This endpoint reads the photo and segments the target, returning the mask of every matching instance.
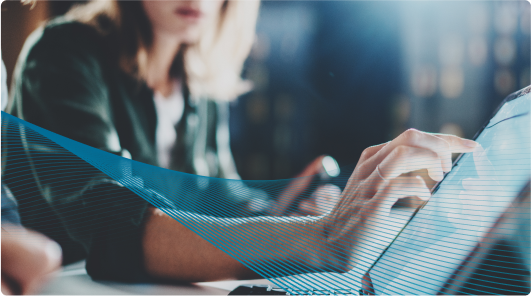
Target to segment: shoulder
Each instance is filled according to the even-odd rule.
[[[55,57],[67,58],[69,54],[77,54],[81,53],[96,54],[102,51],[102,47],[104,43],[104,37],[92,26],[77,21],[69,20],[62,18],[57,18],[48,22],[42,27],[33,32],[28,38],[20,55],[22,59],[32,58],[49,60]]]
[[[95,92],[100,92],[97,97],[102,98],[106,86],[103,73],[107,70],[108,51],[105,50],[105,43],[102,35],[94,28],[89,25],[74,21],[69,21],[59,18],[50,21],[32,33],[28,38],[19,56],[13,75],[12,103],[8,109],[12,113],[19,115],[23,107],[19,106],[23,100],[34,100],[41,103],[45,101],[61,102],[66,101],[73,102],[77,98],[86,102],[84,98]]]
[[[88,24],[82,23],[78,21],[74,20],[70,20],[63,17],[59,17],[49,21],[44,25],[43,30],[43,37],[54,38],[68,37],[82,40],[87,38],[91,39],[98,38],[100,35],[94,27]]]

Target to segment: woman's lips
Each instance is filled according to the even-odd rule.
[[[201,12],[198,10],[190,8],[179,8],[174,12],[180,16],[192,19],[199,19],[201,16]]]

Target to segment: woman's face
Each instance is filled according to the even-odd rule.
[[[192,43],[197,41],[205,27],[206,26],[216,20],[219,15],[224,0],[200,0],[184,1],[178,0],[174,1],[168,0],[142,0],[143,8],[151,24],[155,34],[178,37],[182,39],[184,43]]]

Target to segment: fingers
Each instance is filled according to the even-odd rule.
[[[385,158],[378,166],[379,168],[379,172],[384,179],[392,179],[397,177],[404,173],[426,168],[431,178],[436,181],[440,181],[444,176],[444,170],[441,164],[440,156],[436,153],[429,149],[406,146],[398,146],[389,154]]]
[[[38,288],[50,273],[58,269],[61,263],[61,250],[58,244],[43,235],[32,231],[20,232],[8,232],[2,229],[2,273],[17,284],[20,288],[23,294],[31,294],[36,292]]]
[[[388,141],[388,143],[384,143],[382,144],[369,147],[364,150],[361,155],[358,163],[362,163],[366,160],[370,158],[374,155],[389,143]]]
[[[391,209],[398,199],[411,196],[415,196],[423,200],[429,199],[430,192],[421,177],[400,177],[394,179],[385,181],[385,185],[365,204],[361,212],[363,224],[359,225],[353,230],[356,242],[352,252],[351,261],[353,265],[363,261],[372,261],[378,259],[370,257],[382,252],[389,244],[400,230],[403,225],[397,224],[395,219],[388,219]]]
[[[450,146],[450,150],[454,153],[464,153],[473,152],[478,145],[479,147],[479,144],[473,140],[465,139],[452,135],[434,133],[436,134],[431,134],[442,139],[446,141]]]
[[[415,177],[402,177],[393,179],[387,182],[375,195],[372,200],[372,205],[374,208],[375,212],[388,216],[392,207],[399,199],[407,197],[417,197],[424,201],[428,201],[432,194],[421,177],[417,176]]]
[[[372,147],[365,152],[362,158],[367,159],[360,166],[358,172],[362,177],[368,176],[375,170],[376,166],[390,155],[394,157],[401,156],[404,149],[401,146],[413,147],[426,149],[431,151],[438,156],[442,172],[447,172],[451,170],[452,166],[451,155],[458,152],[473,152],[477,146],[477,142],[460,138],[452,135],[434,134],[425,133],[414,129],[410,129],[402,134],[391,142],[377,146]],[[441,180],[443,175],[439,173],[434,163],[430,161],[428,167],[421,167],[413,166],[418,169],[427,168],[432,168],[430,175],[434,180]],[[408,172],[408,170],[403,170],[403,172]],[[401,167],[406,168],[406,166]]]
[[[451,154],[454,153],[473,152],[477,144],[476,142],[450,135],[424,133],[414,129],[410,129],[389,143],[384,146],[364,163],[362,170],[366,172],[367,174],[375,169],[376,165],[381,162],[399,146],[407,146],[427,149],[432,151],[437,154],[440,160],[443,171],[446,172],[450,171],[452,167]]]

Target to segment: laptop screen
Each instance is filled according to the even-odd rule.
[[[483,146],[475,152],[463,155],[452,170],[440,184],[433,196],[416,214],[370,270],[370,275],[375,294],[436,294],[445,282],[476,245],[478,241],[519,193],[529,180],[531,171],[530,124],[531,93],[509,101],[502,106],[475,140]]]

